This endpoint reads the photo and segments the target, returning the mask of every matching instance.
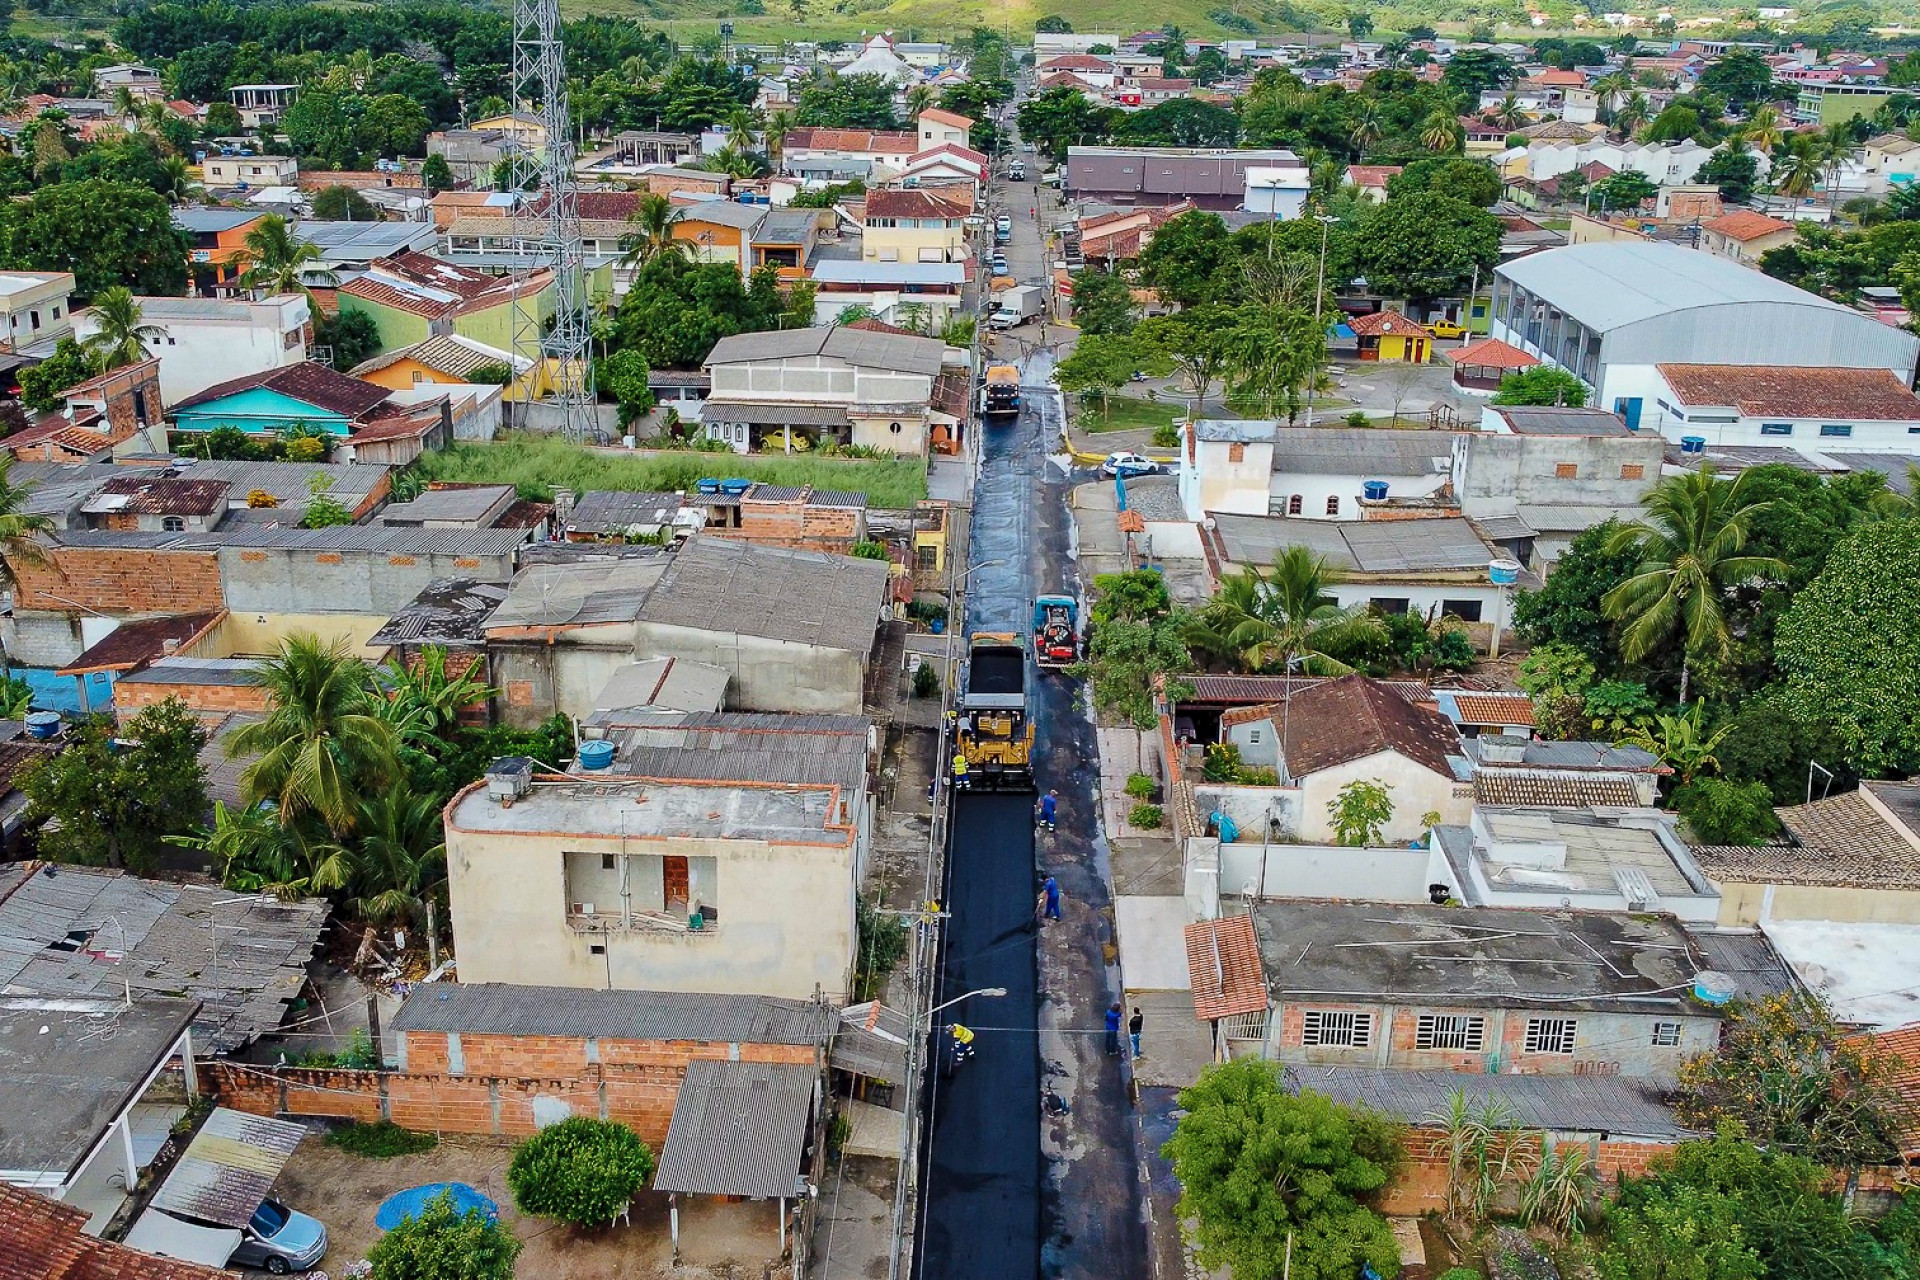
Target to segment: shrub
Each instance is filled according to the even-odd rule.
[[[325,441],[315,436],[299,436],[286,440],[285,445],[286,461],[306,463],[323,461],[327,458],[328,449]]]
[[[1134,799],[1144,801],[1152,794],[1156,784],[1151,776],[1143,773],[1132,773],[1125,784],[1125,793]]]
[[[852,557],[886,562],[889,558],[885,544],[874,541],[861,541],[852,545],[851,552]]]
[[[457,1214],[449,1191],[429,1202],[419,1214],[406,1220],[381,1237],[368,1252],[371,1280],[511,1280],[521,1245],[508,1228],[473,1209]]]
[[[913,696],[917,698],[931,698],[939,692],[939,680],[936,672],[929,662],[922,660],[916,669],[913,679]]]
[[[655,1166],[650,1148],[626,1125],[576,1116],[546,1128],[515,1149],[506,1177],[520,1211],[583,1226],[604,1226],[620,1214],[639,1190],[643,1189]]]
[[[1442,1273],[1438,1280],[1482,1280],[1481,1273],[1471,1267],[1453,1267]]]
[[[1755,845],[1774,833],[1778,825],[1772,810],[1773,797],[1769,788],[1762,782],[1740,783],[1721,778],[1703,777],[1679,788],[1674,797],[1674,807],[1680,813],[1696,840],[1707,845]]]
[[[373,1123],[352,1123],[329,1134],[327,1140],[332,1145],[352,1154],[368,1158],[382,1159],[421,1153],[432,1149],[438,1144],[436,1135],[407,1130],[389,1121],[381,1121]]]
[[[1171,423],[1167,423],[1154,428],[1151,439],[1153,446],[1161,448],[1177,448],[1180,443],[1180,433],[1178,428]]]
[[[1161,828],[1164,820],[1163,809],[1159,806],[1143,803],[1133,807],[1129,814],[1129,824],[1137,828],[1149,830]]]
[[[1345,420],[1345,424],[1350,427],[1362,428],[1370,426],[1370,420],[1365,412],[1358,410],[1347,413]]]

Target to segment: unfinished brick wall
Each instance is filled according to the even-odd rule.
[[[208,712],[266,712],[269,708],[269,692],[262,686],[213,685],[196,683],[165,683],[138,681],[115,685],[115,708],[124,716],[143,707],[153,705],[172,697],[179,698],[189,710]]]
[[[19,558],[12,566],[16,580],[16,608],[68,613],[78,607],[116,616],[209,612],[226,608],[217,557],[212,551],[156,551],[140,549],[61,547],[50,549],[46,564]]]
[[[1447,1203],[1447,1142],[1444,1133],[1434,1128],[1415,1128],[1407,1135],[1407,1163],[1378,1206],[1383,1213],[1396,1216],[1413,1216],[1429,1211],[1444,1211]],[[1596,1168],[1601,1190],[1610,1193],[1617,1185],[1622,1174],[1635,1177],[1645,1176],[1651,1161],[1674,1150],[1673,1144],[1657,1142],[1603,1141],[1597,1144]],[[1592,1151],[1594,1144],[1556,1144],[1561,1145],[1587,1145]]]
[[[225,1106],[255,1114],[330,1117],[370,1121],[382,1119],[421,1132],[523,1136],[568,1113],[624,1122],[657,1149],[663,1143],[687,1064],[697,1059],[726,1060],[735,1056],[735,1045],[708,1042],[601,1040],[567,1037],[461,1034],[456,1055],[448,1033],[404,1033],[406,1071],[353,1071],[333,1069],[264,1067],[215,1060],[203,1069],[209,1087]],[[812,1046],[739,1044],[738,1060],[811,1065],[817,1060]]]

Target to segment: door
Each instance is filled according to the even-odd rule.
[[[690,892],[689,861],[685,856],[666,856],[662,858],[663,868],[663,896],[669,912],[684,914],[689,906]]]
[[[1638,431],[1642,408],[1642,397],[1616,398],[1614,405],[1615,414],[1621,416],[1630,431]]]

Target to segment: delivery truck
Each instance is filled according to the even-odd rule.
[[[994,295],[995,308],[987,320],[989,329],[1010,329],[1040,316],[1044,305],[1043,290],[1037,286],[1018,286],[1001,290]]]

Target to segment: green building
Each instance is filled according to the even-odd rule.
[[[379,334],[380,354],[407,348],[433,337],[451,334],[528,357],[538,357],[538,339],[555,312],[553,273],[540,269],[521,276],[494,277],[413,251],[373,262],[368,271],[338,286],[340,311],[367,314]]]

